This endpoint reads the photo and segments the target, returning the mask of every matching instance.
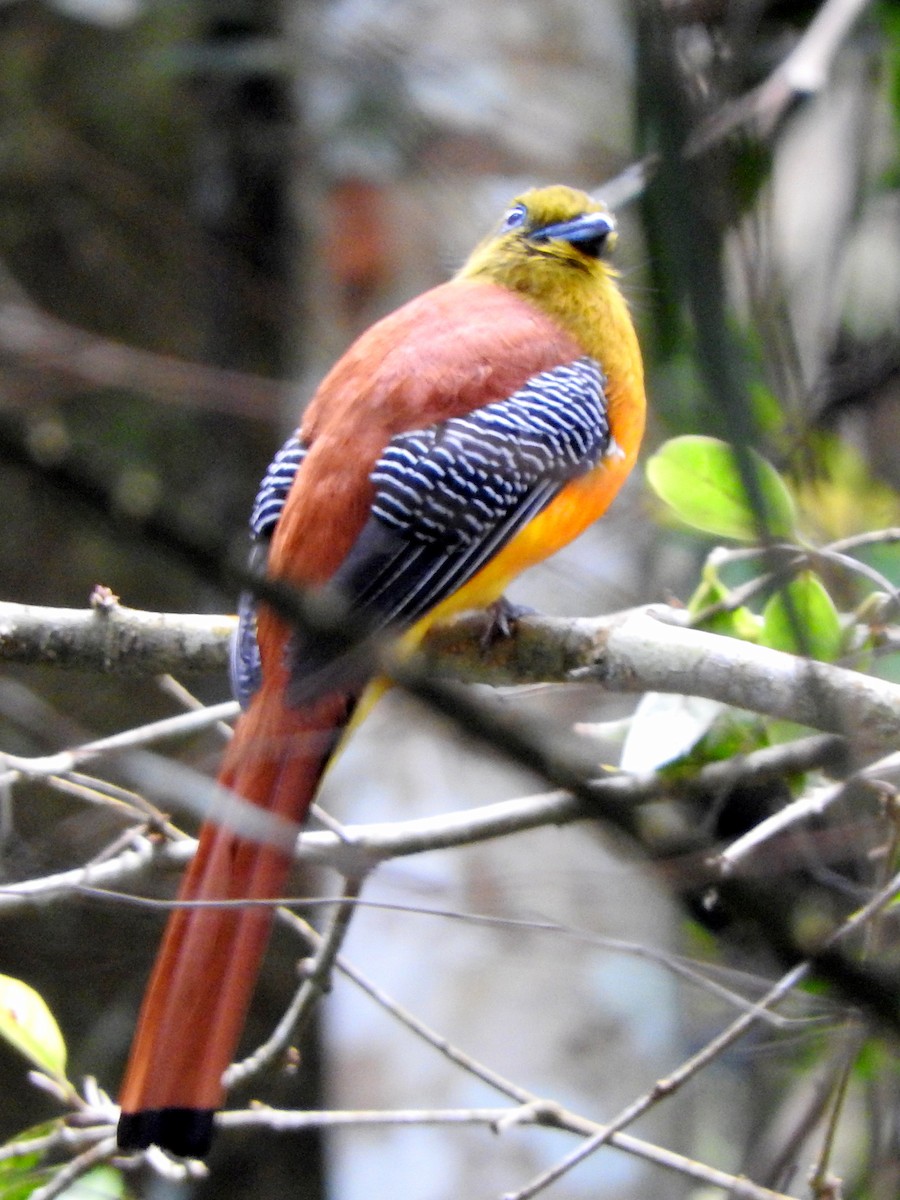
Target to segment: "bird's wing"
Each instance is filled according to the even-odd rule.
[[[329,585],[374,630],[390,625],[409,627],[469,580],[560,492],[567,482],[591,469],[611,447],[602,369],[592,358],[582,358],[538,373],[507,398],[428,427],[399,434],[390,440],[370,476],[376,490],[368,519]],[[304,702],[343,673],[311,640],[295,634],[291,650],[291,703]]]
[[[308,449],[294,434],[282,446],[267,469],[257,492],[249,523],[252,543],[248,569],[261,575],[265,569],[269,545],[288,493]],[[261,663],[256,634],[256,602],[250,592],[242,592],[238,606],[238,625],[231,643],[229,669],[233,695],[245,709],[261,683]]]

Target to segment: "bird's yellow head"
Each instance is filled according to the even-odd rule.
[[[547,290],[555,291],[558,286],[573,287],[578,276],[586,277],[585,282],[605,280],[616,273],[606,260],[616,241],[615,219],[603,205],[581,191],[560,185],[526,191],[513,201],[498,227],[476,247],[459,274],[460,278],[487,278],[514,290],[532,294],[540,299]]]
[[[585,351],[601,362],[615,394],[619,379],[629,380],[628,389],[643,396],[640,352],[628,308],[617,284],[618,273],[606,258],[616,242],[615,219],[605,207],[584,192],[560,185],[527,191],[513,201],[497,229],[476,247],[456,277],[462,281],[489,282],[516,292],[551,315],[567,331],[575,337]]]

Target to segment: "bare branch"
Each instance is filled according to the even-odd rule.
[[[102,1126],[78,1129],[66,1124],[60,1123],[49,1133],[41,1136],[10,1142],[0,1147],[0,1162],[26,1157],[57,1154],[92,1146],[105,1137],[106,1131]]]
[[[900,728],[900,687],[838,667],[814,662],[742,641],[684,627],[685,613],[656,606],[603,618],[563,621],[546,618],[520,620],[512,637],[496,642],[486,657],[477,648],[475,618],[463,618],[432,630],[425,648],[457,671],[494,684],[573,678],[602,685],[607,691],[628,693],[654,691],[699,696],[850,737],[855,745],[867,751],[895,744]]]
[[[131,847],[111,859],[38,878],[0,886],[0,911],[18,908],[40,902],[67,897],[83,888],[99,888],[124,885],[130,878],[143,874],[150,865],[182,866],[189,861],[196,849],[196,841],[188,838],[178,842],[154,843],[147,838],[136,837]]]
[[[482,1125],[494,1132],[514,1124],[551,1126],[582,1133],[604,1129],[549,1102],[519,1108],[436,1110],[314,1111],[301,1112],[280,1110],[261,1106],[242,1111],[232,1110],[218,1114],[217,1126],[221,1128],[242,1128],[259,1125],[280,1133],[301,1129],[388,1125]],[[735,1200],[795,1200],[790,1196],[753,1183],[745,1178],[722,1171],[630,1135],[615,1132],[609,1140],[615,1147],[660,1167],[726,1192]]]
[[[97,605],[87,609],[50,608],[4,602],[0,604],[0,660],[142,676],[190,672],[220,672],[226,664],[228,643],[237,621],[235,617],[156,613],[131,609],[114,603]]]
[[[354,912],[354,900],[359,896],[360,880],[348,880],[342,899],[338,904],[326,936],[319,938],[315,957],[287,1009],[270,1037],[243,1061],[234,1063],[227,1069],[223,1077],[224,1087],[229,1088],[245,1081],[255,1073],[261,1070],[279,1054],[283,1053],[292,1038],[299,1036],[310,1017],[319,999],[329,986],[330,976]]]
[[[680,610],[657,606],[603,617],[574,619],[522,617],[509,637],[496,641],[486,652],[483,645],[484,615],[470,613],[429,632],[424,648],[443,672],[496,685],[573,680],[599,684],[609,691],[632,693],[652,691],[697,695],[853,738],[861,749],[874,751],[895,743],[900,733],[900,686],[882,680],[710,633],[684,628],[685,614]],[[100,613],[0,604],[0,658],[93,668],[139,670],[144,659],[141,644],[144,628],[158,646],[148,670],[218,669],[225,663],[232,618],[149,614],[115,606]],[[54,647],[53,631],[58,625],[67,629],[65,653]]]
[[[526,1187],[508,1196],[503,1200],[528,1200],[604,1145],[613,1142],[613,1135],[637,1119],[660,1101],[676,1093],[692,1078],[744,1035],[756,1022],[764,1011],[786,998],[812,971],[813,963],[807,959],[794,966],[754,1005],[734,1020],[731,1024],[673,1072],[661,1079],[646,1093],[630,1104],[602,1130],[597,1133],[547,1171],[538,1176]],[[867,903],[830,934],[819,952],[831,949],[894,901],[900,886],[899,873]]]
[[[738,129],[755,124],[760,135],[769,136],[795,101],[817,94],[826,86],[838,50],[870,0],[826,0],[791,51],[759,86],[725,104],[701,123],[682,151],[685,159],[695,158],[716,146]],[[598,195],[614,210],[620,210],[639,199],[659,167],[659,155],[651,154],[632,163],[596,189]],[[664,0],[664,7],[677,19],[684,0]],[[691,11],[688,20],[704,20],[703,11]]]
[[[845,783],[814,789],[758,823],[719,854],[716,860],[724,875],[731,872],[742,859],[755,851],[766,842],[792,826],[813,816],[821,816],[832,805],[843,798],[849,785],[865,780],[877,787],[886,777],[896,776],[900,768],[900,754],[895,753],[878,760],[857,772]]]
[[[237,715],[240,706],[234,700],[170,717],[86,743],[79,746],[50,755],[26,757],[0,752],[0,761],[10,774],[36,778],[67,774],[75,770],[79,765],[96,758],[126,751],[172,738],[185,737]],[[0,783],[6,779],[0,776]]]
[[[52,1200],[70,1189],[75,1182],[101,1163],[109,1160],[116,1153],[116,1139],[112,1135],[87,1148],[55,1172],[48,1183],[30,1192],[31,1200]]]
[[[597,818],[597,808],[560,790],[408,821],[342,827],[339,831],[321,830],[302,832],[295,853],[298,861],[328,865],[353,879],[384,860],[477,843],[541,827]],[[597,797],[633,806],[671,795],[718,796],[724,789],[813,769],[844,770],[847,750],[840,738],[818,736],[706,765],[692,778],[676,781],[654,773],[643,776],[616,776],[596,780],[590,785]],[[77,891],[119,888],[150,866],[184,865],[197,847],[193,839],[161,844],[136,836],[127,849],[104,861],[47,876],[0,887],[0,910],[64,898]]]
[[[175,358],[104,338],[89,331],[64,322],[37,307],[21,294],[21,289],[5,288],[0,301],[0,352],[18,366],[54,376],[72,387],[127,389],[144,393],[163,403],[188,405],[195,408],[272,421],[282,409],[289,385],[282,382]]]
[[[690,157],[711,148],[736,129],[756,121],[760,133],[769,136],[792,103],[800,99],[817,94],[827,83],[835,57],[843,42],[870,0],[825,0],[792,50],[759,86],[725,106],[702,125],[684,153]]]

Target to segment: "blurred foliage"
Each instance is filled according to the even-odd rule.
[[[28,1129],[5,1143],[11,1156],[0,1162],[0,1196],[5,1200],[27,1200],[35,1190],[51,1181],[57,1172],[53,1167],[42,1165],[44,1155],[40,1150],[26,1149],[24,1144],[34,1140],[53,1136],[58,1127],[56,1122],[48,1122]],[[14,1153],[19,1143],[23,1143],[22,1152]]]
[[[719,546],[707,556],[698,585],[687,606],[693,624],[710,631],[823,662],[870,661],[883,650],[883,626],[895,603],[894,582],[900,575],[900,553],[892,530],[879,523],[838,530],[828,524],[836,508],[852,507],[853,496],[870,493],[881,498],[880,516],[896,518],[898,498],[882,485],[873,484],[858,458],[843,447],[827,456],[832,468],[826,494],[834,500],[830,509],[822,507],[823,491],[793,493],[788,481],[756,453],[752,457],[765,507],[765,529],[772,541],[757,546],[761,517],[743,489],[733,449],[723,442],[703,436],[683,436],[664,444],[646,464],[648,484],[680,522],[700,533],[731,539],[749,547],[733,553]],[[682,771],[784,740],[785,724],[748,713],[740,716],[718,705],[701,705],[679,710],[684,728],[676,742],[663,734],[673,717],[670,705],[643,705],[629,733],[629,769],[647,771],[668,763]],[[851,535],[840,556],[807,540],[801,531],[811,526],[836,538],[869,531],[858,546]],[[878,668],[894,679],[900,676],[896,650],[890,642]],[[865,553],[880,548],[890,577],[867,569]],[[842,614],[838,607],[850,604],[854,611]]]
[[[0,418],[24,429],[39,461],[72,461],[124,510],[170,513],[223,551],[245,545],[246,517],[258,479],[278,440],[281,415],[274,407],[266,421],[195,407],[180,393],[163,398],[168,358],[282,377],[301,357],[303,340],[295,319],[286,220],[290,106],[283,72],[242,52],[279,28],[274,5],[163,0],[152,4],[49,4],[28,0],[1,6],[0,18]],[[222,610],[234,604],[177,560],[109,526],[0,455],[0,482],[9,519],[0,524],[5,596],[31,602],[83,606],[96,583],[108,584],[129,603],[167,610]],[[26,975],[66,1027],[73,1079],[93,1072],[108,1085],[119,1076],[160,920],[77,904],[70,909],[36,912],[4,930],[3,968]],[[0,728],[4,746],[30,755],[116,729],[173,713],[173,699],[154,681],[142,682],[9,670],[0,689]],[[6,881],[41,874],[90,858],[122,833],[121,821],[37,785],[26,785],[13,819],[4,820],[0,871]],[[220,1152],[221,1177],[214,1194],[250,1187],[267,1194],[317,1194],[320,1167],[316,1137],[304,1136],[277,1158],[253,1156],[238,1139]],[[0,1127],[7,1134],[60,1109],[47,1094],[28,1086],[12,1052],[0,1046],[0,1065],[17,1086],[4,1089]],[[102,385],[106,359],[115,356],[115,376],[128,375],[131,348],[161,356],[138,364],[161,379],[154,389]],[[179,749],[185,761],[206,765],[219,743],[201,737]],[[316,1078],[314,1046],[306,1073],[281,1091],[311,1101]],[[191,685],[202,698],[223,698],[226,681],[200,679]],[[276,978],[292,978],[293,956],[282,947],[272,960]],[[268,1025],[281,996],[261,994],[260,1019]],[[53,366],[60,348],[73,359],[73,371]],[[191,47],[211,50],[202,70]],[[86,1196],[97,1177],[78,1185]],[[117,7],[120,19],[102,23]]]
[[[888,95],[893,117],[895,133],[898,135],[893,160],[886,169],[881,182],[885,188],[900,188],[900,9],[894,0],[881,0],[875,7],[876,16],[882,25],[885,34],[884,47]]]
[[[198,134],[198,111],[182,101],[171,75],[163,69],[162,48],[187,34],[196,18],[184,4],[153,5],[144,20],[110,32],[68,20],[41,4],[7,6],[0,40],[0,120],[4,149],[0,182],[0,253],[7,268],[56,314],[115,336],[185,354],[196,353],[198,342],[194,312],[203,264],[197,229],[186,211],[190,146]],[[194,286],[184,287],[192,269]],[[92,86],[84,86],[87,65]]]

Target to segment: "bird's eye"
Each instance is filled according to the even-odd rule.
[[[525,222],[527,215],[527,208],[522,204],[517,204],[506,213],[501,226],[503,231],[510,230],[520,226]]]

